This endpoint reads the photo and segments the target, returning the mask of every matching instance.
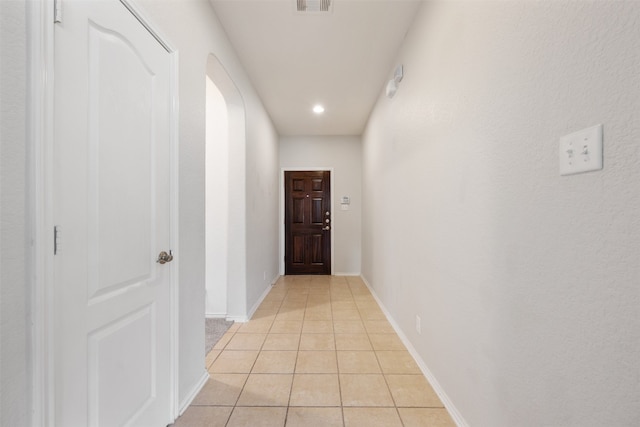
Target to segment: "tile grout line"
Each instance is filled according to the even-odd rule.
[[[289,392],[289,396],[287,402],[287,408],[284,422],[284,426],[286,426],[289,414],[289,410],[291,406],[291,399],[293,391],[293,386],[295,379],[295,374],[297,367],[298,360],[300,348],[301,337],[302,331],[302,327],[300,331],[300,336],[298,339],[298,343],[296,353],[296,359],[293,368],[292,379]],[[285,295],[285,299],[289,291],[287,291]],[[306,312],[306,302],[305,304],[305,314]],[[304,320],[304,313],[303,318]]]
[[[364,318],[361,309],[356,302],[356,309],[358,312],[361,320],[365,326],[366,335],[373,352],[376,359],[376,362],[384,381],[394,406],[395,413],[396,413],[403,427],[404,424],[397,408],[396,400],[394,398],[388,383],[386,376],[385,376],[377,354],[376,349],[371,339],[371,332],[366,329],[365,319]],[[353,296],[353,291],[349,285],[351,291]]]
[[[334,334],[333,333],[334,343],[334,347],[336,350],[336,360],[338,375],[337,374],[338,384],[338,388],[340,399],[341,406],[340,409],[342,420],[342,425],[345,426],[346,424],[344,410],[344,403],[342,393],[342,384],[340,374],[340,365],[338,361],[337,344],[335,327],[335,323],[333,320],[333,307],[330,301],[332,317],[332,327]]]
[[[383,371],[378,353],[385,350],[388,347],[384,341],[379,351],[374,344],[371,336],[376,333],[383,334],[381,331],[371,330],[367,328],[363,312],[368,311],[362,307],[367,307],[368,301],[362,294],[358,294],[358,299],[354,293],[354,287],[347,278],[341,284],[331,283],[326,284],[329,297],[328,303],[330,308],[331,317],[327,320],[331,322],[333,350],[336,360],[336,370],[338,382],[338,389],[343,426],[346,421],[345,416],[345,408],[342,393],[341,375],[342,371],[337,357],[339,352],[338,348],[337,339],[336,320],[333,316],[334,303],[341,303],[346,301],[354,303],[356,311],[358,314],[358,321],[363,325],[367,341],[371,349],[341,350],[342,351],[373,351],[377,365],[384,380],[388,391],[391,397],[392,405],[401,424],[404,425],[404,421],[400,414],[398,403],[393,395],[388,379],[388,375]],[[258,350],[257,355],[252,364],[238,396],[227,419],[226,425],[228,425],[239,401],[240,397],[244,391],[250,375],[259,375],[253,372],[261,355],[266,352],[265,346],[268,335],[274,335],[271,332],[278,315],[284,306],[288,296],[305,296],[305,305],[303,310],[300,329],[297,333],[298,339],[296,346],[296,356],[293,368],[292,379],[289,389],[289,395],[287,401],[287,407],[285,413],[284,424],[288,423],[290,413],[293,385],[298,367],[300,353],[302,351],[302,339],[305,322],[309,321],[324,320],[324,318],[318,319],[307,319],[308,310],[313,307],[309,305],[312,294],[309,287],[315,283],[311,280],[305,280],[302,286],[295,283],[291,284],[285,284],[285,291],[283,296],[279,296],[280,303],[272,321]],[[228,349],[229,344],[238,333],[240,328],[232,332],[231,336],[223,346],[219,349],[212,349],[220,352],[212,359],[207,368],[210,368],[224,351],[232,351],[232,349]],[[387,406],[353,406],[352,408],[387,408]],[[348,290],[348,298],[346,299],[337,290]],[[424,376],[419,374],[404,373],[400,373],[401,376]],[[291,298],[293,310],[297,310],[295,302],[298,298]],[[422,408],[447,409],[440,406],[430,406],[426,407],[420,406]],[[321,334],[326,332],[308,332],[307,335]],[[319,305],[327,305],[323,296]],[[388,351],[396,350],[391,343]],[[296,289],[302,290],[301,294],[297,295]],[[376,300],[375,305],[380,309]],[[273,350],[282,350],[275,347]],[[327,295],[323,291],[321,295]],[[329,375],[332,373],[326,372],[325,374]],[[375,318],[369,320],[380,320]],[[205,405],[208,406],[217,406],[215,405]],[[358,375],[357,371],[354,375]],[[275,299],[270,301],[275,302]]]
[[[266,337],[273,326],[273,321],[271,325],[265,336],[265,340],[261,344],[255,359],[250,368],[239,394],[235,401],[235,403],[225,425],[226,427],[230,421],[232,416],[235,412],[237,407],[238,407],[238,403],[245,389],[247,383],[251,375],[257,361],[260,356],[263,347],[266,340]],[[233,333],[231,340],[237,332],[237,330]],[[278,312],[282,305],[282,301],[278,308]],[[224,347],[226,347],[231,341],[230,339]]]

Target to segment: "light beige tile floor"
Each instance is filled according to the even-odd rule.
[[[335,276],[284,276],[272,289],[248,323],[234,325],[214,347],[205,360],[210,376],[209,381],[184,414],[175,422],[174,427],[224,426],[230,427],[286,426],[323,427],[394,427],[455,427],[454,423],[439,399],[360,278]]]

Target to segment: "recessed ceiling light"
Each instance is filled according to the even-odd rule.
[[[322,105],[318,104],[313,107],[313,112],[317,114],[322,114],[325,110],[325,109]]]

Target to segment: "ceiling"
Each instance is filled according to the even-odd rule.
[[[421,0],[332,0],[330,12],[297,12],[295,0],[210,0],[231,42],[274,123],[279,134],[284,136],[303,135],[361,135],[375,102],[393,73],[395,57]],[[319,103],[325,107],[325,113],[318,115],[312,112],[313,106]],[[317,0],[306,0],[310,4]]]

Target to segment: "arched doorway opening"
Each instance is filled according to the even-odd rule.
[[[206,76],[206,194],[205,214],[206,228],[206,296],[205,313],[207,317],[226,318],[230,320],[246,320],[246,300],[245,255],[246,251],[245,202],[245,106],[239,91],[218,59],[213,55],[209,55]]]

